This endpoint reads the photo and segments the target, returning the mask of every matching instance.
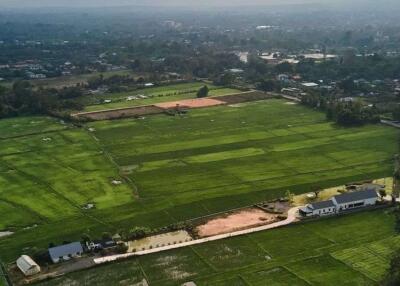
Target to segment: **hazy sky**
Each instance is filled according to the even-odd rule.
[[[394,5],[398,6],[399,0],[0,0],[0,7],[53,7],[57,6],[64,7],[76,7],[95,6],[95,7],[104,6],[141,5],[156,6],[239,6],[260,5],[293,4],[311,3],[320,4],[336,4],[340,2],[353,4],[356,3],[361,5],[365,4],[374,5]]]
[[[326,1],[324,0],[243,0],[173,0],[0,0],[0,5],[9,6],[85,6],[110,6],[133,5],[140,5],[173,6],[182,6],[197,5],[195,6],[208,5],[228,6],[237,5],[263,5],[270,4],[293,3],[301,3],[313,1]]]

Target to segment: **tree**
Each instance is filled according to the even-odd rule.
[[[144,238],[151,230],[145,227],[133,227],[129,232],[129,236],[128,234],[129,239],[137,239]]]
[[[34,249],[33,253],[32,251],[32,256],[33,258],[37,263],[41,265],[45,265],[51,262],[50,256],[48,250],[49,249]]]
[[[237,77],[233,74],[228,72],[229,73],[225,73],[217,78],[214,82],[217,85],[228,86],[233,84],[236,78]]]
[[[400,121],[400,107],[399,105],[397,106],[396,107],[392,113],[393,119],[397,121]]]
[[[387,274],[383,281],[382,285],[389,286],[395,286],[400,285],[400,251],[396,251],[398,252],[395,254],[391,260],[389,269]]]
[[[117,245],[115,251],[119,254],[123,254],[127,252],[129,248],[125,243],[121,243]]]
[[[284,63],[281,63],[275,66],[275,70],[279,73],[293,73],[294,70],[292,65],[291,64],[287,62],[282,62]]]
[[[104,240],[108,240],[112,239],[112,235],[108,232],[103,232],[102,237]]]
[[[257,88],[263,91],[270,92],[275,90],[276,88],[277,90],[277,85],[275,81],[271,80],[263,80],[257,84]]]
[[[397,233],[400,233],[400,211],[399,207],[396,207],[395,211],[394,209],[395,223],[395,229]]]
[[[90,236],[87,234],[83,234],[81,238],[83,242],[90,242],[91,240]]]
[[[353,79],[345,79],[339,83],[339,86],[345,93],[350,94],[356,89],[356,87]]]
[[[202,87],[198,90],[197,95],[198,98],[203,98],[208,96],[209,90],[208,86],[206,85]]]
[[[285,193],[285,197],[289,200],[288,201],[292,203],[294,200],[294,194],[289,190],[288,189]]]

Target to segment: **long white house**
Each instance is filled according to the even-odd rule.
[[[345,193],[340,195],[335,196],[329,200],[309,204],[299,210],[300,214],[307,216],[321,216],[333,214],[352,209],[369,206],[372,206],[376,204],[379,197],[375,189],[372,188],[359,191]]]

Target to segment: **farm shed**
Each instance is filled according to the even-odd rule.
[[[82,246],[80,242],[75,242],[67,244],[51,248],[49,248],[49,252],[51,259],[54,263],[59,263],[60,261],[64,261],[69,260],[72,258],[81,256],[83,252],[83,250]]]
[[[25,276],[31,276],[36,274],[40,272],[41,270],[40,266],[30,257],[26,255],[22,255],[16,262],[17,266]]]

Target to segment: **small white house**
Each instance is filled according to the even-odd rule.
[[[16,262],[17,266],[25,276],[31,276],[40,273],[41,269],[39,265],[30,257],[26,255],[22,255]]]
[[[66,261],[71,259],[72,258],[80,257],[83,253],[83,249],[81,243],[79,242],[75,242],[67,244],[51,248],[49,248],[49,254],[51,259],[53,263],[58,263],[62,261]]]

